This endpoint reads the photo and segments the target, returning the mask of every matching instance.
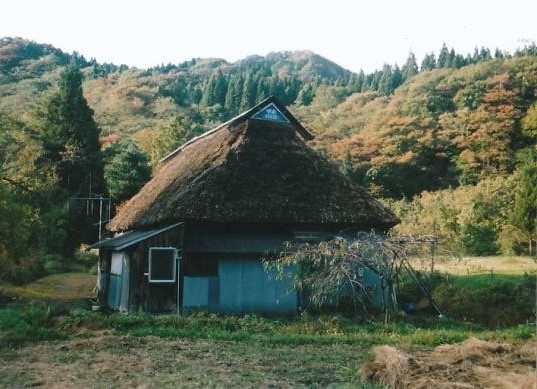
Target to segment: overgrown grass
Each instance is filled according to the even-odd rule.
[[[196,314],[187,316],[170,315],[153,318],[145,315],[112,315],[108,321],[112,327],[121,332],[137,336],[155,335],[161,337],[195,339],[211,339],[252,342],[278,345],[327,344],[354,344],[368,347],[373,345],[388,344],[405,347],[412,346],[433,347],[442,344],[459,342],[471,336],[476,336],[485,339],[502,339],[512,342],[523,341],[533,336],[535,332],[531,325],[521,325],[502,330],[488,330],[476,325],[469,325],[445,319],[424,320],[414,323],[408,320],[401,320],[387,324],[381,322],[359,323],[343,316],[302,317],[295,320],[287,320],[269,319],[248,315],[242,317],[230,316],[223,317],[211,314]]]
[[[434,298],[444,314],[452,319],[468,323],[475,323],[491,328],[509,327],[519,324],[535,322],[536,318],[536,300],[537,276],[533,274],[490,274],[458,275],[434,273],[432,277],[428,276],[423,279],[432,291]],[[431,311],[427,301],[424,295],[410,278],[403,278],[400,284],[398,296],[400,302],[405,303],[412,302],[416,307]]]
[[[67,337],[55,325],[54,320],[58,315],[66,313],[61,311],[55,305],[34,303],[26,306],[18,306],[14,305],[8,308],[0,309],[0,347],[13,347],[28,342],[32,342],[55,339],[61,339]]]
[[[34,301],[69,301],[91,297],[96,281],[96,276],[85,273],[77,272],[79,273],[62,273],[49,275],[27,284],[21,285],[16,285],[5,282],[0,285],[0,307],[12,298]],[[2,299],[2,295],[6,296]]]
[[[256,343],[270,345],[302,345],[309,344],[324,345],[351,344],[367,347],[379,344],[388,344],[405,347],[412,346],[432,347],[441,344],[459,342],[471,336],[487,339],[501,339],[512,342],[524,341],[534,335],[534,328],[529,325],[520,325],[501,330],[488,330],[480,326],[457,322],[446,319],[435,319],[419,317],[415,319],[406,318],[387,324],[380,322],[363,323],[356,319],[339,315],[321,316],[304,315],[294,319],[265,318],[253,315],[237,316],[223,316],[207,313],[198,313],[187,315],[165,315],[133,314],[92,312],[82,307],[77,307],[66,310],[59,305],[32,304],[28,306],[16,306],[0,309],[0,347],[20,345],[25,342],[33,342],[42,340],[61,339],[82,329],[111,329],[120,334],[128,334],[138,337],[153,336],[191,340],[202,339]]]
[[[368,388],[383,388],[380,384],[373,382],[360,383],[359,366],[371,358],[371,346],[385,344],[406,348],[429,348],[442,344],[459,342],[471,337],[488,340],[518,343],[535,336],[535,326],[522,325],[496,330],[489,330],[481,326],[425,316],[406,316],[386,325],[381,321],[365,321],[360,318],[337,315],[302,315],[293,319],[260,317],[255,315],[227,316],[205,313],[159,315],[94,312],[83,304],[33,304],[12,304],[0,310],[0,367],[0,386],[16,387],[53,384],[68,374],[72,386],[108,387],[117,385],[118,376],[128,386],[228,386],[237,387],[280,386],[327,386],[332,385]],[[61,339],[61,344],[45,342],[36,349],[32,345],[21,347],[26,343]],[[32,360],[41,362],[39,371],[32,367]],[[36,350],[40,355],[31,357],[31,362],[25,362]],[[52,366],[64,366],[57,374]],[[19,362],[10,367],[12,358]]]
[[[525,322],[535,322],[536,314],[536,307],[535,294],[537,283],[537,277],[533,275],[484,275],[462,276],[449,276],[435,288],[434,296],[437,301],[454,319],[473,322],[481,323],[487,326],[497,328]]]
[[[199,312],[186,315],[153,315],[142,313],[133,314],[92,312],[86,299],[73,302],[51,302],[48,289],[45,297],[37,299],[22,289],[17,303],[10,302],[8,294],[3,299],[5,306],[0,311],[0,347],[17,346],[23,343],[52,339],[60,339],[83,330],[110,329],[119,334],[129,334],[137,337],[154,336],[189,340],[202,339],[244,342],[271,345],[304,345],[309,344],[324,345],[347,344],[367,347],[379,344],[432,347],[440,344],[459,342],[472,335],[484,339],[501,339],[512,342],[522,341],[534,335],[536,330],[530,323],[535,320],[535,293],[537,280],[535,275],[487,275],[459,276],[438,274],[433,277],[434,296],[449,319],[436,318],[425,310],[421,313],[404,316],[393,316],[393,323],[385,324],[382,318],[349,317],[335,314],[327,315],[313,315],[305,313],[293,319],[277,318],[267,318],[255,315],[233,316]],[[406,283],[402,297],[422,296],[414,284]],[[44,283],[35,283],[42,286],[32,288],[31,292],[45,290],[47,285],[67,285],[48,277]]]

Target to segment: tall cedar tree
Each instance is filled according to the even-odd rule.
[[[527,234],[529,238],[535,239],[537,232],[537,152],[530,148],[521,152],[520,163],[516,172],[518,183],[515,192],[515,202],[512,217],[514,224]]]
[[[40,114],[41,139],[43,147],[43,154],[42,161],[52,166],[57,174],[61,187],[67,196],[80,195],[87,196],[97,194],[103,194],[105,190],[103,171],[103,165],[100,150],[99,135],[100,131],[93,118],[93,113],[82,93],[82,74],[76,66],[70,64],[60,76],[59,89],[44,105]]]
[[[105,194],[104,172],[99,140],[99,129],[93,118],[93,113],[82,93],[82,74],[77,66],[69,65],[60,77],[58,91],[45,101],[37,113],[37,127],[40,131],[38,136],[43,148],[41,159],[42,169],[50,169],[55,172],[58,182],[58,188],[48,213],[58,215],[51,223],[65,227],[63,242],[59,243],[57,249],[67,259],[81,242],[91,243],[98,239],[97,226],[100,221],[98,207],[94,207],[92,202],[82,202],[80,198]],[[65,208],[66,200],[69,205],[67,213],[55,211]],[[72,198],[79,198],[71,201]]]
[[[410,52],[408,57],[406,61],[401,70],[402,71],[402,75],[403,81],[407,81],[408,80],[417,74],[418,74],[419,70],[418,67],[414,53]]]

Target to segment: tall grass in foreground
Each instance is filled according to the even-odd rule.
[[[54,305],[44,304],[31,304],[27,306],[16,306],[0,309],[0,347],[13,346],[28,342],[32,342],[55,339],[61,339],[67,337],[54,324],[55,318],[62,313]]]
[[[458,342],[472,336],[487,340],[491,339],[519,342],[534,336],[535,331],[533,327],[528,325],[521,325],[499,330],[488,330],[478,325],[468,324],[442,319],[422,318],[401,320],[387,324],[380,322],[358,322],[356,318],[350,318],[339,315],[313,316],[305,314],[294,319],[266,318],[254,315],[236,316],[223,316],[207,313],[195,313],[188,315],[164,315],[132,314],[92,312],[80,307],[65,311],[54,305],[36,304],[28,306],[17,306],[0,309],[0,347],[8,347],[17,346],[23,343],[65,338],[81,329],[110,329],[119,334],[128,334],[139,337],[152,335],[157,337],[262,343],[269,345],[290,345],[313,344],[321,345],[342,344],[354,344],[366,347],[381,344],[388,344],[398,346],[419,346],[432,347],[441,344]]]
[[[141,337],[151,335],[160,337],[255,342],[270,345],[329,344],[353,344],[365,346],[384,344],[399,346],[417,346],[432,347],[440,344],[459,342],[471,336],[486,340],[501,340],[511,342],[520,342],[535,335],[535,293],[537,280],[535,275],[505,275],[445,276],[439,275],[435,277],[434,296],[447,315],[442,319],[421,313],[395,317],[393,322],[384,325],[383,318],[349,317],[335,314],[327,315],[313,315],[305,313],[293,319],[263,317],[254,315],[232,316],[199,312],[186,315],[152,315],[141,313],[132,314],[93,312],[89,309],[89,301],[76,301],[69,304],[39,300],[12,303],[10,299],[0,299],[0,336],[0,347],[10,347],[29,342],[66,338],[75,333],[86,332],[91,336],[91,331],[98,329],[108,329],[120,334],[128,334]],[[413,284],[407,284],[399,297],[403,299],[422,295]]]

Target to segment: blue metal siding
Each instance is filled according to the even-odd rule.
[[[260,259],[220,259],[219,264],[220,298],[219,312],[238,313],[260,312],[269,313],[297,313],[297,293],[292,289],[291,280],[276,280],[274,272],[265,270]]]
[[[365,266],[363,276],[363,283],[367,291],[372,304],[374,307],[379,308],[383,307],[388,300],[388,290],[377,273],[370,269]]]
[[[109,307],[113,309],[119,309],[120,303],[122,284],[122,276],[114,274],[109,274],[109,281],[108,298],[107,302]]]
[[[242,308],[241,300],[242,290],[242,271],[241,260],[219,260],[219,267],[220,293],[220,299],[219,310],[223,312],[241,312]]]
[[[184,292],[183,295],[183,308],[187,310],[190,309],[198,309],[203,308],[207,309],[209,305],[209,277],[192,277],[184,276],[183,287]]]

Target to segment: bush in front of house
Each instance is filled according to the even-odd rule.
[[[535,288],[537,275],[526,275],[520,276],[496,275],[483,274],[470,276],[449,276],[436,287],[433,293],[433,297],[443,310],[447,316],[453,319],[477,323],[496,328],[531,322],[535,321],[536,309],[536,303]]]

